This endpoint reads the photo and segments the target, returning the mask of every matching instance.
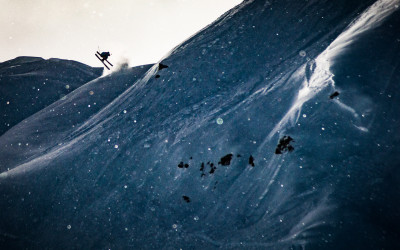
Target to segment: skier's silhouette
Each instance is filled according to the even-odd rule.
[[[108,58],[111,54],[108,52],[103,52],[99,55],[102,57],[102,61],[109,59]]]
[[[108,52],[104,52],[100,53],[98,50],[95,55],[103,64],[109,71],[110,69],[108,65],[107,67],[107,63],[106,65],[107,62],[110,66],[114,66],[107,60],[109,56],[110,56],[112,55]]]

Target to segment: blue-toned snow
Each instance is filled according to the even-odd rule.
[[[0,108],[1,112],[0,125],[0,135],[4,134],[6,131],[26,118],[41,110],[52,103],[63,97],[84,84],[102,75],[103,68],[94,68],[74,61],[52,58],[47,60],[37,57],[18,57],[14,59],[0,64]]]
[[[159,64],[117,72],[90,82],[12,128],[0,138],[0,207],[0,246],[12,248],[118,249],[395,249],[400,247],[400,148],[400,23],[399,0],[357,1],[336,0],[266,1],[257,0],[244,2],[174,49],[159,62],[169,67],[160,70]],[[294,149],[274,154],[284,135],[294,139],[289,143]],[[93,110],[92,102],[102,104]]]

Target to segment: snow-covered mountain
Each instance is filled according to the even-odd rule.
[[[400,150],[397,146],[400,141],[400,32],[399,0],[358,1],[336,0],[273,1],[255,0],[244,2],[174,49],[157,64],[115,73],[88,83],[14,127],[0,138],[1,173],[0,178],[1,211],[0,216],[0,245],[10,248],[154,249],[395,249],[400,247],[400,199]],[[123,84],[125,92],[110,93]]]
[[[0,64],[0,108],[1,112],[0,127],[0,135],[15,125],[19,122],[61,98],[82,85],[100,76],[103,72],[103,68],[93,68],[78,62],[67,60],[62,60],[53,58],[48,60],[37,57],[18,57]]]
[[[26,119],[11,129],[4,135],[0,139],[0,147],[5,149],[0,151],[0,171],[3,172],[13,167],[36,157],[51,149],[54,145],[58,145],[67,136],[74,132],[76,128],[82,125],[92,116],[111,102],[128,88],[131,86],[131,82],[144,74],[152,65],[146,65],[120,71],[118,74],[112,74],[89,82],[32,116]]]

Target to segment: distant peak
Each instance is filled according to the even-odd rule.
[[[11,61],[19,63],[28,63],[32,62],[43,61],[44,59],[40,57],[21,56],[19,57],[14,58],[16,59],[8,60]]]
[[[54,58],[49,58],[49,61],[57,61],[55,62],[62,61],[66,61],[64,59]]]

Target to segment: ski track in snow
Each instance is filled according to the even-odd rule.
[[[295,101],[292,105],[289,110],[278,123],[269,134],[266,140],[262,145],[271,140],[274,135],[282,131],[289,122],[292,127],[298,120],[303,104],[315,96],[322,90],[330,85],[335,88],[335,83],[333,79],[334,75],[330,70],[333,60],[348,46],[361,35],[366,32],[377,27],[390,15],[397,10],[396,5],[400,3],[400,0],[378,0],[349,25],[347,29],[336,38],[315,60],[315,68],[309,80],[305,79]],[[342,104],[341,107],[352,112],[354,115],[355,111],[351,108]],[[366,132],[363,128],[358,128],[363,131]]]
[[[289,110],[273,129],[261,145],[260,148],[264,147],[266,143],[270,141],[274,135],[283,131],[287,125],[292,126],[297,123],[300,115],[303,104],[318,94],[320,91],[329,86],[335,87],[335,83],[333,79],[334,75],[330,70],[332,60],[337,56],[354,40],[363,33],[376,27],[382,23],[382,21],[396,10],[395,6],[399,1],[392,1],[382,0],[377,2],[370,7],[354,21],[350,24],[348,28],[341,34],[315,59],[315,63],[311,64],[312,75],[309,80],[305,79],[302,84],[301,88],[298,92],[296,100],[292,105]],[[295,226],[292,229],[286,240],[290,240],[311,229],[318,226],[321,222],[317,218],[335,208],[331,205],[327,205],[327,197],[325,197],[323,202],[310,212]],[[263,193],[258,197],[261,201],[268,193],[282,167],[278,164],[268,184]],[[355,118],[359,117],[355,109],[335,99],[336,104],[346,111],[350,112]],[[354,127],[365,133],[369,131],[367,128],[353,124]],[[307,65],[303,65],[298,71],[303,71],[307,70]],[[296,72],[293,77],[300,77]],[[263,93],[263,91],[258,91],[258,93]],[[305,227],[301,225],[309,224]],[[274,161],[270,161],[271,165]],[[314,71],[312,67],[315,66]]]

